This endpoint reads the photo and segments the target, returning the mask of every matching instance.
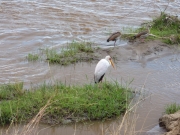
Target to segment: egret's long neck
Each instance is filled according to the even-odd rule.
[[[111,63],[110,60],[105,59],[108,61],[110,67]]]

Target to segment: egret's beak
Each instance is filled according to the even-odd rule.
[[[112,60],[111,58],[110,61],[110,62],[113,68],[115,68],[115,66],[113,65],[115,65]]]

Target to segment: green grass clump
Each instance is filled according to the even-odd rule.
[[[37,61],[39,58],[38,54],[31,54],[29,53],[27,57],[26,57],[28,61]]]
[[[6,84],[0,85],[0,101],[3,100],[9,100],[19,96],[23,94],[24,92],[23,88],[23,84],[21,81],[20,83]]]
[[[168,114],[172,114],[180,110],[180,105],[176,104],[177,103],[174,103],[167,105],[165,109],[165,113]]]
[[[2,100],[0,106],[0,125],[9,124],[13,121],[18,123],[21,122],[27,122],[31,119],[37,114],[41,107],[43,107],[50,98],[51,98],[50,104],[46,110],[45,115],[42,119],[47,122],[51,121],[53,123],[62,123],[63,119],[71,119],[72,122],[77,121],[82,121],[83,119],[96,120],[100,120],[109,118],[117,116],[125,112],[127,108],[130,99],[132,95],[130,91],[126,88],[123,88],[120,84],[114,83],[104,82],[101,86],[89,84],[81,86],[67,86],[61,83],[58,83],[54,85],[49,85],[45,84],[33,90],[25,90],[27,91],[16,98],[12,98],[11,100]]]
[[[177,17],[168,15],[164,13],[161,13],[161,14],[158,18],[154,19],[152,25],[151,29],[151,33],[157,36],[162,37],[163,41],[169,44],[179,44],[180,42],[180,21]]]
[[[94,57],[92,54],[94,52],[92,46],[91,48],[91,43],[85,42],[73,42],[69,44],[66,47],[62,48],[60,53],[56,53],[58,52],[54,50],[48,50],[46,51],[47,59],[50,63],[57,63],[62,65],[66,65],[77,62],[82,61],[90,61],[95,58]]]
[[[180,44],[180,20],[175,16],[171,16],[165,13],[161,13],[161,15],[153,20],[153,21],[145,23],[138,29],[133,31],[136,33],[143,32],[141,31],[147,30],[147,27],[150,26],[150,33],[151,35],[146,38],[147,42],[149,40],[159,39],[168,44]],[[136,34],[124,34],[123,33],[122,38],[127,39],[130,41],[134,41],[134,40],[133,36]]]
[[[130,41],[134,39],[133,36],[136,34],[124,34],[120,37],[123,39],[128,40]]]

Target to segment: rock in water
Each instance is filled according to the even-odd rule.
[[[180,111],[177,112],[173,114],[166,114],[159,119],[159,125],[160,127],[164,127],[166,128],[168,132],[163,135],[180,135]]]

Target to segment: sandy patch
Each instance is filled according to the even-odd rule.
[[[94,59],[100,59],[106,56],[107,55],[111,55],[109,56],[113,57],[115,62],[118,61],[124,61],[122,62],[129,61],[134,61],[139,62],[141,63],[150,61],[159,57],[161,57],[169,55],[174,53],[175,51],[175,46],[165,44],[160,41],[156,40],[154,41],[150,41],[143,43],[142,43],[138,41],[133,43],[128,43],[127,45],[123,46],[117,46],[109,48],[97,49],[95,51],[95,56],[98,56]]]

